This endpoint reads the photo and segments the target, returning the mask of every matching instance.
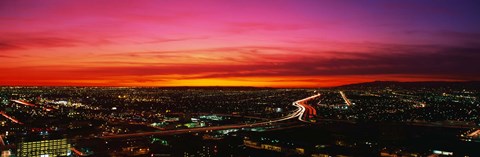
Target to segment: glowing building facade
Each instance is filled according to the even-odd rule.
[[[70,151],[71,146],[66,138],[62,138],[64,139],[45,140],[39,141],[25,142],[19,143],[18,147],[17,148],[17,156],[22,157],[32,156],[43,157],[51,157],[66,156],[70,156],[71,154],[71,149]]]

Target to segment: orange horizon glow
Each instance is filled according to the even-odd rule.
[[[473,12],[479,11],[466,5],[453,5],[448,2],[435,4],[412,1],[402,3],[392,2],[373,2],[369,5],[359,2],[343,2],[337,1],[321,2],[313,0],[286,1],[183,1],[152,1],[148,0],[136,1],[42,1],[0,1],[0,86],[217,86],[291,87],[329,87],[348,84],[381,80],[396,81],[461,81],[480,80],[479,67],[476,62],[480,59],[479,34],[480,22]]]
[[[333,87],[357,83],[376,81],[395,81],[406,82],[429,81],[434,80],[430,78],[418,78],[414,79],[406,77],[407,78],[399,78],[399,76],[385,76],[372,78],[370,77],[365,77],[351,76],[349,77],[342,76],[338,77],[332,77],[325,79],[320,79],[317,77],[262,77],[254,78],[256,77],[226,78],[217,78],[195,79],[188,79],[165,81],[161,83],[151,82],[119,82],[108,80],[78,80],[56,81],[57,80],[49,81],[42,81],[34,82],[30,80],[21,81],[3,82],[7,84],[0,84],[0,86],[89,86],[93,87],[97,86],[116,87],[175,87],[179,86],[184,87],[207,87],[212,86],[241,87],[262,87],[285,88],[308,88]],[[442,80],[434,79],[437,81],[464,81],[462,80],[440,79]],[[385,80],[374,80],[377,78],[382,78]]]

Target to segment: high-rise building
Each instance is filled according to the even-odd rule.
[[[45,139],[41,140],[25,141],[20,142],[17,147],[17,156],[22,157],[28,157],[32,156],[43,157],[53,157],[70,156],[71,154],[71,145],[66,138],[62,138],[58,139]]]

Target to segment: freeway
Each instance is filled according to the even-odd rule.
[[[36,107],[38,106],[35,105],[24,101],[16,100],[12,100],[12,101],[17,103],[20,104],[27,106]]]
[[[27,106],[36,107],[41,107],[41,109],[46,111],[50,111],[52,110],[51,108],[47,108],[36,105],[25,101],[17,100],[12,100],[13,102]]]
[[[70,150],[76,154],[78,156],[87,156],[82,152],[73,147],[71,147]]]
[[[477,136],[480,134],[480,129],[478,130],[477,130],[467,135],[468,137],[472,137]]]
[[[6,114],[5,112],[1,111],[0,110],[0,115],[1,115],[15,123],[19,124],[23,124],[23,123],[12,117]]]
[[[341,91],[339,92],[347,105],[350,106],[352,105],[351,101],[347,98],[343,91]]]
[[[294,106],[296,106],[300,108],[302,108],[303,112],[302,111],[298,117],[299,120],[305,122],[309,122],[308,119],[312,118],[317,115],[317,113],[315,109],[311,106],[306,103],[308,101],[321,95],[319,94],[294,102]]]
[[[105,136],[99,138],[106,139],[120,138],[137,137],[147,136],[154,135],[170,135],[188,133],[206,132],[216,130],[237,129],[241,128],[254,127],[267,126],[273,123],[280,122],[296,118],[303,122],[309,122],[305,118],[305,116],[308,117],[311,115],[316,115],[316,110],[312,107],[306,104],[306,102],[321,95],[319,94],[300,100],[293,102],[292,105],[298,108],[288,115],[278,119],[261,122],[248,124],[237,124],[220,126],[216,126],[196,128],[183,129],[175,130],[171,130],[152,132],[146,132],[126,134],[121,134]]]
[[[5,146],[5,141],[4,143],[3,137],[4,136],[0,135],[0,146]]]

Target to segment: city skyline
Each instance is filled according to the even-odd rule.
[[[245,86],[268,87],[326,87],[379,80],[404,81],[459,81],[480,80],[480,76],[477,61],[480,57],[480,20],[476,16],[480,14],[477,1],[437,1],[433,3],[422,1],[385,2],[377,1],[227,1],[41,1],[0,1],[0,86],[43,86]]]

